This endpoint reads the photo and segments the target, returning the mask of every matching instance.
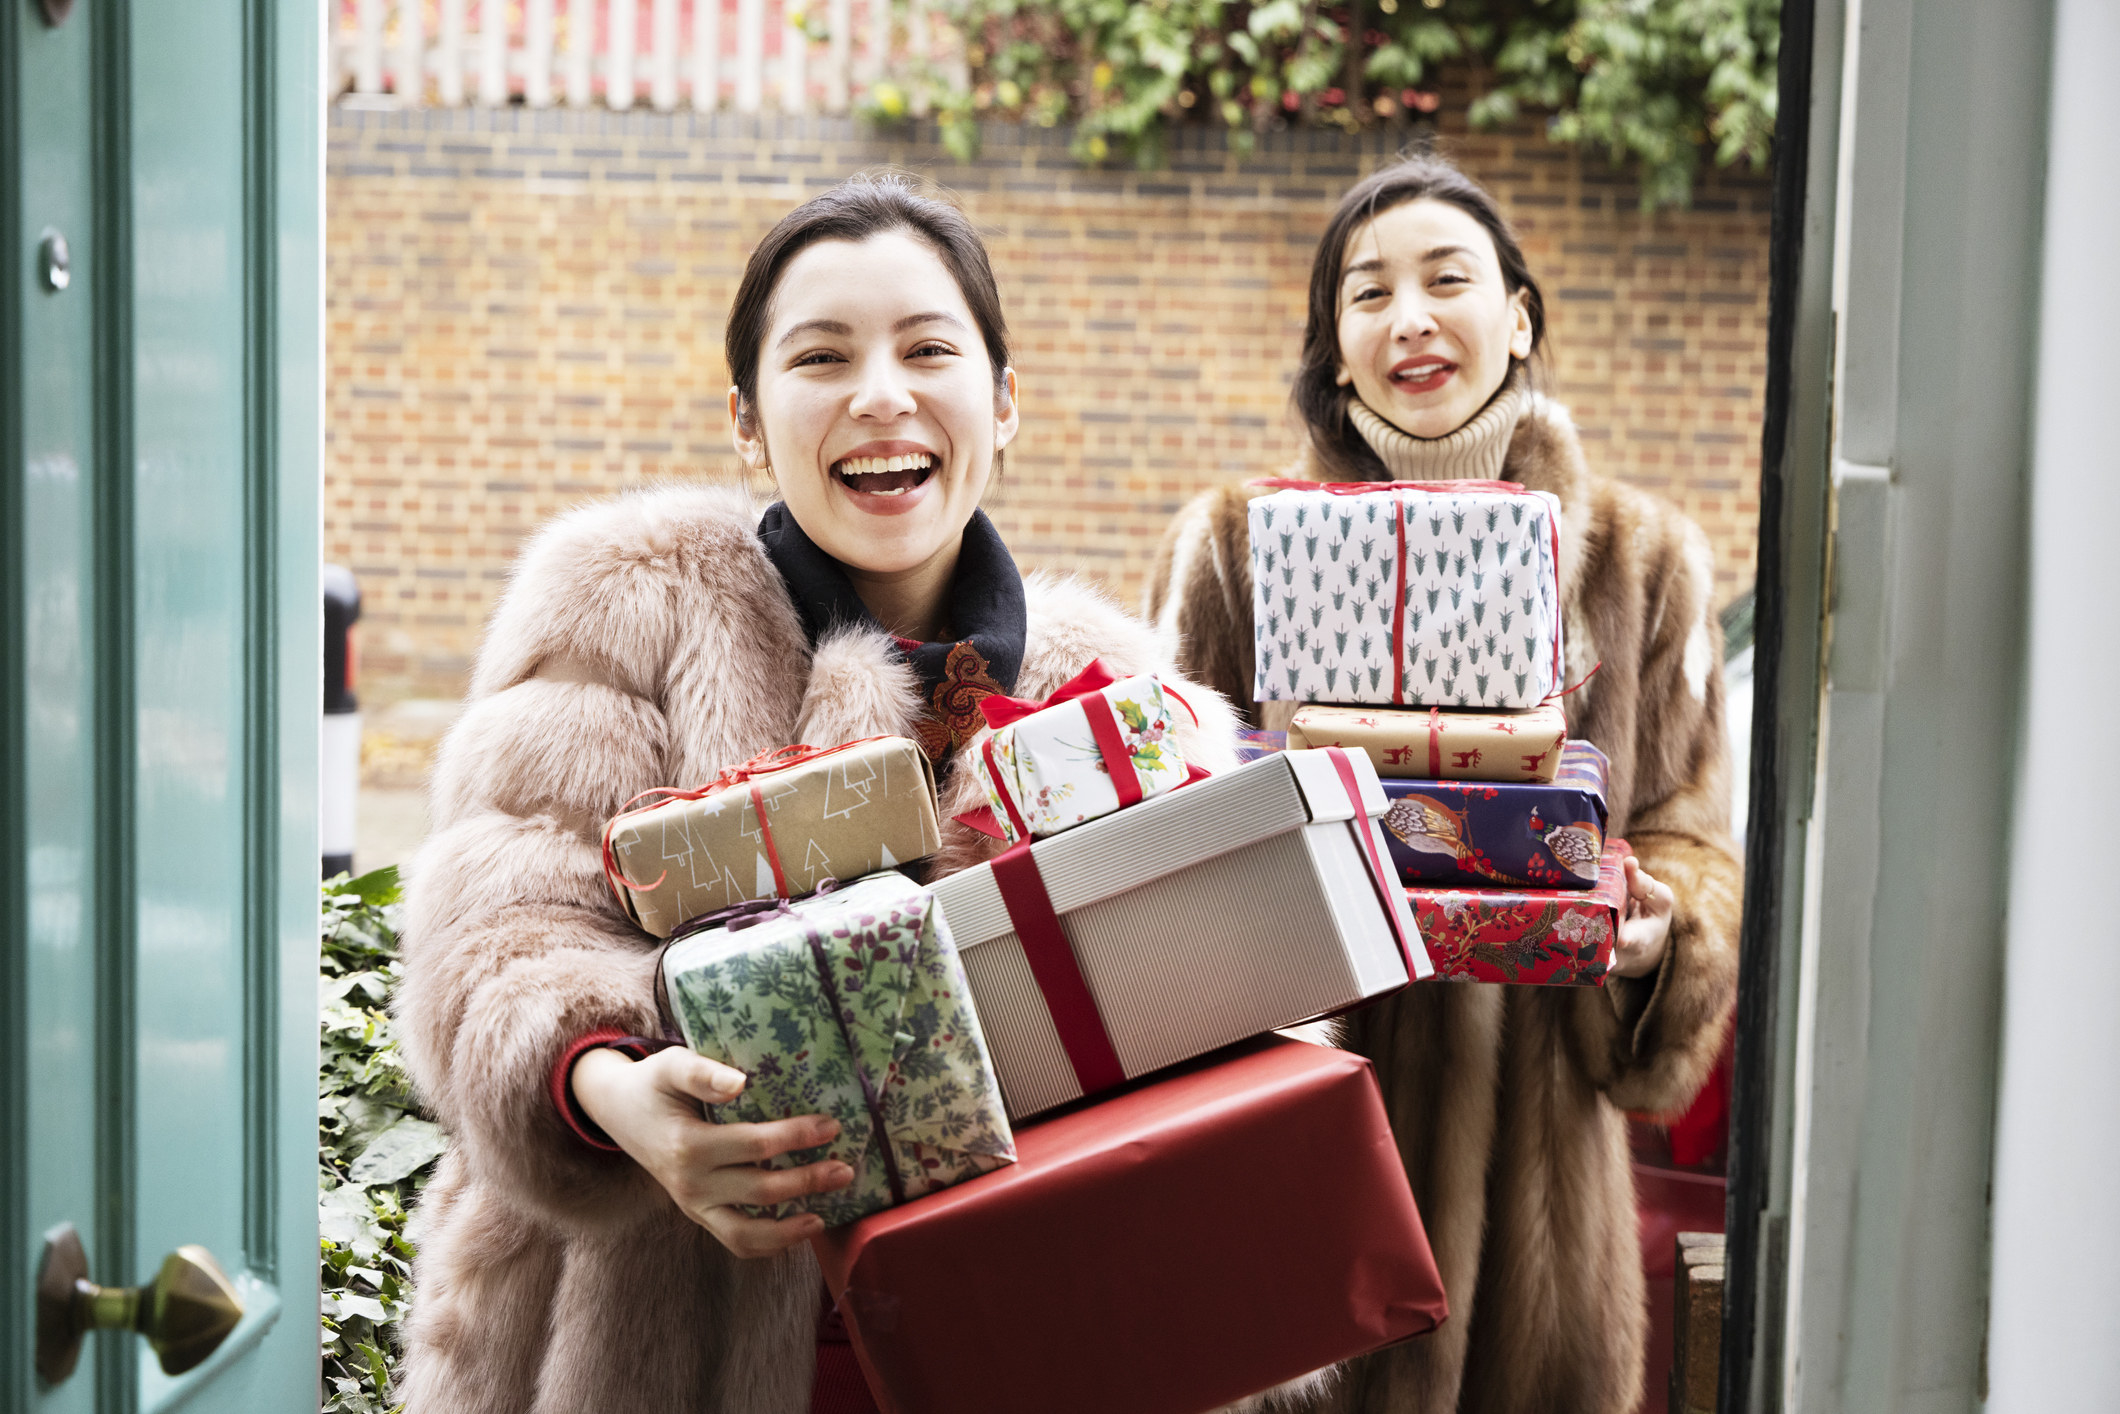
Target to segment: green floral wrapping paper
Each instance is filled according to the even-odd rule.
[[[750,1081],[735,1103],[710,1108],[717,1122],[759,1122],[812,1113],[830,1114],[843,1126],[834,1143],[769,1160],[772,1167],[794,1167],[831,1157],[849,1163],[857,1177],[847,1189],[745,1212],[780,1218],[810,1210],[834,1227],[1014,1162],[1015,1148],[991,1058],[972,1006],[970,989],[942,912],[928,889],[895,872],[883,872],[760,916],[679,939],[666,952],[662,969],[672,1011],[690,1048],[743,1070]]]

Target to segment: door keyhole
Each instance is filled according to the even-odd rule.
[[[57,292],[67,289],[71,283],[69,246],[63,234],[52,228],[47,228],[43,234],[39,248],[40,277],[47,290]]]

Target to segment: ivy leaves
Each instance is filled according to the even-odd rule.
[[[390,1414],[400,1326],[409,1302],[413,1248],[406,1235],[407,1211],[447,1144],[439,1127],[419,1113],[399,1057],[387,1007],[400,976],[395,925],[399,894],[397,871],[389,867],[351,880],[341,877],[323,885],[320,962],[319,1189],[321,1313],[321,1414]]]
[[[1578,76],[1571,102],[1557,105],[1550,132],[1558,142],[1605,149],[1617,160],[1637,159],[1642,169],[1644,206],[1685,205],[1703,152],[1711,147],[1718,165],[1763,165],[1770,146],[1777,105],[1778,0],[1577,0],[1578,19],[1566,36],[1565,56]]]
[[[1171,129],[1201,123],[1224,129],[1240,152],[1272,125],[1301,121],[1353,130],[1438,111],[1438,69],[1460,65],[1477,91],[1465,117],[1478,128],[1544,112],[1550,139],[1638,166],[1644,207],[1685,205],[1703,160],[1764,166],[1775,118],[1779,0],[1370,0],[1334,4],[1313,0],[944,0],[940,10],[965,38],[964,65],[911,64],[870,92],[865,114],[885,124],[932,110],[950,149],[964,161],[976,155],[980,118],[1074,126],[1073,155],[1087,164],[1121,160],[1146,168],[1164,166]]]

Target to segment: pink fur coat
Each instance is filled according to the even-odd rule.
[[[600,871],[598,841],[607,818],[635,793],[661,784],[696,784],[775,745],[908,733],[921,709],[917,680],[878,633],[844,632],[811,649],[781,580],[754,533],[757,510],[735,490],[676,486],[589,505],[550,523],[526,548],[486,633],[466,709],[441,748],[432,783],[432,834],[410,873],[399,1018],[404,1052],[420,1092],[453,1141],[415,1219],[419,1250],[403,1392],[412,1414],[676,1414],[804,1414],[808,1407],[822,1282],[807,1246],[767,1260],[739,1261],[683,1216],[633,1160],[586,1147],[561,1123],[546,1082],[566,1044],[599,1026],[652,1035],[659,1027],[651,975],[659,945],[623,918]],[[1028,636],[1017,695],[1043,697],[1097,656],[1121,672],[1174,671],[1146,627],[1089,586],[1036,575],[1027,582]],[[1182,684],[1202,721],[1179,728],[1184,754],[1213,770],[1234,764],[1234,714],[1213,690]],[[945,823],[944,869],[976,863],[993,843]],[[980,803],[970,771],[952,771],[940,783],[944,818]]]

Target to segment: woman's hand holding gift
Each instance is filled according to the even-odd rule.
[[[1637,979],[1657,971],[1667,950],[1675,897],[1671,888],[1647,873],[1632,854],[1624,860],[1628,899],[1619,930],[1610,971],[1613,975]]]
[[[734,1204],[770,1205],[846,1187],[855,1176],[847,1164],[828,1159],[788,1170],[758,1167],[777,1155],[825,1144],[838,1135],[839,1121],[820,1114],[763,1123],[717,1124],[705,1118],[700,1105],[729,1103],[742,1092],[746,1078],[741,1072],[681,1048],[669,1048],[637,1062],[609,1048],[586,1051],[572,1068],[573,1094],[585,1113],[662,1185],[679,1208],[738,1257],[766,1257],[822,1232],[823,1220],[807,1212],[780,1220],[746,1217]]]

